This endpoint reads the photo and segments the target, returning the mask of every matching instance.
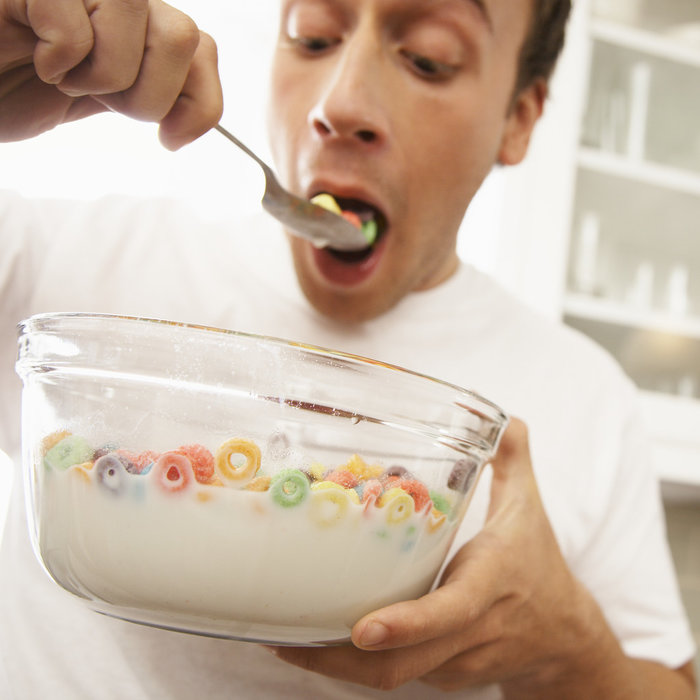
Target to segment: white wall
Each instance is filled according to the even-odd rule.
[[[31,141],[0,145],[0,188],[12,189],[28,196],[83,198],[92,199],[106,193],[177,196],[187,200],[205,216],[218,218],[257,207],[262,193],[263,182],[257,166],[217,133],[211,132],[195,143],[174,154],[163,149],[158,142],[154,125],[131,121],[118,115],[105,114],[77,123],[64,125]],[[220,67],[224,84],[225,111],[222,123],[263,155],[267,155],[265,132],[266,88],[270,49],[276,30],[277,0],[258,0],[248,3],[207,0],[175,0],[175,4],[196,19],[200,27],[214,36],[219,46]]]

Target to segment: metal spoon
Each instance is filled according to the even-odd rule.
[[[336,214],[290,193],[281,186],[271,168],[251,150],[219,124],[213,127],[258,163],[264,172],[266,186],[262,201],[263,208],[293,233],[309,240],[318,247],[329,247],[343,251],[361,250],[368,247],[368,242],[361,230]]]

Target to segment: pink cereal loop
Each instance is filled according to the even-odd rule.
[[[193,480],[194,476],[191,463],[189,459],[183,455],[176,452],[166,452],[161,455],[155,463],[153,468],[157,482],[166,492],[176,492],[184,490],[189,487]]]

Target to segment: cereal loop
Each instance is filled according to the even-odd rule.
[[[263,475],[255,478],[245,486],[246,490],[258,492],[264,492],[269,490],[271,482],[271,477],[267,475]]]
[[[153,469],[155,478],[160,487],[167,492],[175,492],[182,491],[188,488],[192,482],[194,476],[191,463],[189,459],[183,455],[176,452],[166,452],[161,455],[155,463]]]
[[[440,511],[434,508],[430,511],[426,526],[427,530],[431,533],[436,531],[438,529],[445,523],[446,519],[446,514]]]
[[[348,497],[349,491],[338,485],[331,485],[331,482],[318,482],[312,490],[311,503],[309,512],[312,520],[318,525],[322,527],[329,527],[338,523],[346,513],[350,502]],[[325,487],[322,487],[324,483],[329,485]]]
[[[274,501],[279,505],[286,507],[293,507],[302,503],[308,497],[310,490],[310,486],[308,478],[302,471],[295,469],[288,469],[280,472],[272,478],[270,488],[270,493]]]
[[[326,475],[325,480],[337,483],[345,488],[350,489],[354,488],[359,484],[359,480],[357,476],[348,470],[344,469],[336,469]]]
[[[389,525],[394,525],[399,524],[409,518],[414,511],[414,500],[407,492],[400,488],[391,488],[382,495],[376,504],[381,508],[386,508],[386,520]]]
[[[402,489],[413,498],[416,512],[422,512],[427,508],[433,505],[428,489],[424,484],[416,479],[411,479],[403,478],[391,483],[392,487],[397,487]]]
[[[198,444],[190,444],[181,446],[175,451],[187,457],[191,462],[194,473],[195,479],[200,483],[208,484],[214,476],[215,471],[214,466],[214,457],[210,451],[202,445]]]
[[[311,491],[322,491],[331,489],[342,492],[356,505],[360,505],[360,498],[358,493],[352,488],[347,488],[337,482],[326,480],[325,481],[317,482],[311,485]]]
[[[381,466],[376,465],[372,466],[368,465],[359,455],[354,454],[342,468],[353,474],[361,480],[376,479],[385,471]]]
[[[254,477],[260,467],[261,459],[261,453],[257,444],[248,439],[234,438],[225,442],[218,448],[215,459],[215,466],[217,474],[221,477],[224,482],[234,482],[242,485]],[[245,459],[245,463],[241,466],[236,466],[233,458],[239,455]]]
[[[41,454],[44,455],[65,438],[69,437],[72,434],[67,430],[58,430],[44,437],[41,442]]]

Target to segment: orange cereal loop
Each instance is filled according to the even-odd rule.
[[[246,490],[258,492],[264,492],[269,490],[271,481],[271,477],[267,475],[263,475],[255,478],[245,486]]]
[[[326,475],[325,480],[334,482],[348,489],[354,489],[359,483],[358,476],[346,469],[336,469]]]
[[[426,526],[428,532],[434,532],[438,529],[445,523],[446,519],[446,514],[434,508],[430,511]]]
[[[50,450],[64,439],[72,434],[69,430],[61,430],[55,431],[43,438],[41,442],[41,454],[43,456]]]
[[[198,444],[191,444],[181,446],[174,451],[187,457],[191,462],[196,480],[200,483],[208,484],[214,476],[215,471],[214,466],[214,457],[210,451],[202,445]]]
[[[218,475],[225,482],[233,482],[233,485],[242,485],[252,479],[259,469],[261,460],[261,453],[257,444],[249,440],[240,438],[234,438],[225,442],[218,448],[215,458],[215,468]],[[244,463],[240,466],[236,465],[235,457],[243,457]]]
[[[428,507],[432,508],[433,504],[427,487],[423,483],[416,479],[408,479],[404,478],[391,483],[392,486],[400,488],[407,492],[413,498],[416,512],[422,512]]]
[[[90,462],[79,465],[74,465],[68,468],[67,473],[71,475],[75,478],[77,478],[86,483],[90,483],[91,479],[89,474],[88,469],[92,469],[93,463]]]

